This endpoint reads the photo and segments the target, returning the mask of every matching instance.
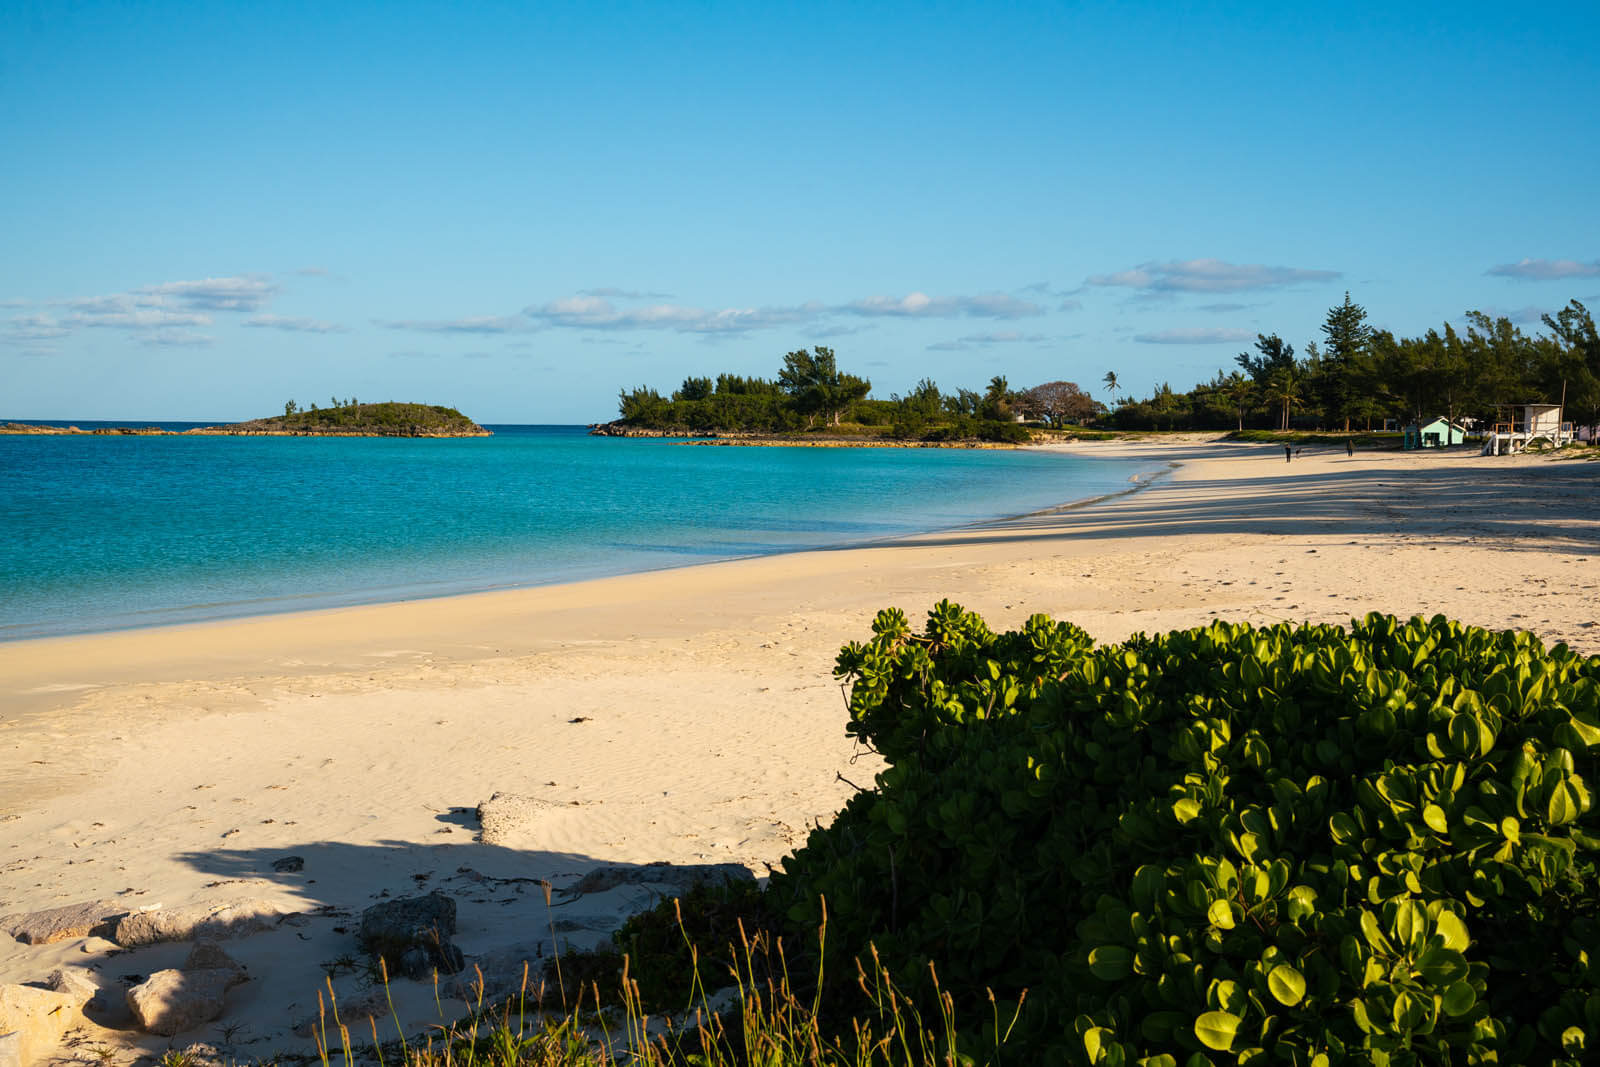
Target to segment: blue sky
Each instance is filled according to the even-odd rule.
[[[948,389],[1005,374],[1014,387],[1066,377],[1099,394],[1108,369],[1135,393],[1207,379],[1264,331],[1303,346],[1347,288],[1377,325],[1412,334],[1477,308],[1525,322],[1576,297],[1600,305],[1600,6],[1572,5],[791,5],[39,4],[8,0],[0,15],[0,418],[240,419],[336,396],[447,402],[486,422],[588,422],[614,417],[617,389],[644,383],[669,391],[687,374],[775,374],[786,350],[825,343],[884,397],[928,375]]]

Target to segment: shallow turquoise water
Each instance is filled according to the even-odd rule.
[[[497,427],[493,438],[432,440],[390,439],[0,436],[0,640],[534,585],[750,555],[856,543],[1018,514],[1124,489],[1141,464],[1043,453],[981,450],[690,447],[667,441],[591,438],[579,427]]]

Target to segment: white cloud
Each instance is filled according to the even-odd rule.
[[[855,301],[838,308],[839,312],[864,316],[948,318],[953,317],[969,317],[1003,319],[1013,319],[1043,314],[1045,309],[1037,304],[1002,293],[988,293],[971,296],[930,297],[922,292],[913,292],[902,298],[874,296]]]
[[[1486,271],[1488,275],[1508,277],[1524,280],[1541,281],[1600,276],[1600,260],[1589,262],[1524,258],[1516,263],[1498,265]]]
[[[1249,330],[1216,328],[1180,328],[1150,333],[1136,334],[1133,339],[1138,342],[1149,344],[1178,344],[1185,345],[1231,343],[1254,340],[1257,334]]]
[[[549,326],[601,330],[662,329],[688,333],[727,334],[810,321],[827,311],[823,304],[811,303],[790,307],[703,309],[684,305],[656,304],[633,308],[619,308],[604,297],[581,294],[524,309],[524,315]]]
[[[927,346],[928,351],[963,351],[978,347],[986,347],[998,344],[1023,343],[1037,343],[1049,340],[1045,335],[1020,333],[1015,331],[998,331],[964,336],[953,341],[938,342]]]
[[[211,316],[199,312],[170,310],[157,303],[123,294],[109,296],[78,299],[66,303],[73,311],[64,319],[69,325],[96,328],[120,328],[141,330],[203,325],[211,325]]]
[[[1229,313],[1248,309],[1255,305],[1222,302],[1196,306],[1196,310],[1212,313]]]
[[[11,318],[0,325],[0,340],[17,344],[51,340],[65,336],[70,333],[70,328],[49,315],[40,314]]]
[[[535,328],[526,320],[517,316],[469,316],[450,320],[418,320],[380,321],[380,325],[393,329],[437,333],[493,334],[527,331]]]
[[[1279,288],[1300,283],[1329,281],[1342,276],[1338,271],[1314,270],[1256,264],[1233,264],[1215,259],[1196,259],[1185,261],[1149,262],[1129,269],[1109,274],[1093,275],[1086,279],[1086,285],[1130,288],[1147,292],[1230,292]]]
[[[255,328],[269,328],[294,332],[327,333],[339,333],[348,332],[348,328],[340,324],[319,320],[304,318],[287,317],[264,313],[244,320],[242,325]]]
[[[277,293],[278,287],[268,279],[258,275],[240,275],[188,281],[180,281],[145,287],[134,291],[138,296],[153,297],[160,305],[172,300],[180,307],[192,310],[253,312],[258,310]]]

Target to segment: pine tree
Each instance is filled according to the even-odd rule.
[[[1373,330],[1366,323],[1366,313],[1363,307],[1353,302],[1347,290],[1342,304],[1329,309],[1322,330],[1325,336],[1323,371],[1323,395],[1324,415],[1343,419],[1345,431],[1350,430],[1350,415],[1357,405]]]

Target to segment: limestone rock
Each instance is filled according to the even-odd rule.
[[[216,968],[194,971],[162,970],[150,975],[146,981],[127,990],[127,1003],[139,1025],[148,1032],[165,1036],[172,1036],[195,1028],[220,1016],[224,1008],[226,991],[233,975],[226,969]]]
[[[203,901],[169,909],[159,909],[127,915],[118,922],[112,939],[120,946],[128,948],[164,942],[202,939],[219,940],[242,937],[274,927],[284,913],[276,904],[263,899]]]
[[[246,967],[225,952],[215,941],[204,940],[196,943],[179,969],[186,971],[219,970],[228,973],[226,987],[231,988],[249,979]]]
[[[117,919],[127,914],[126,909],[104,901],[88,901],[32,913],[10,915],[0,919],[0,928],[20,943],[36,945],[45,945],[64,940],[96,934],[107,936]]]
[[[389,900],[369,907],[362,913],[359,936],[362,948],[376,958],[386,961],[390,973],[416,979],[426,979],[435,967],[441,974],[455,974],[465,968],[463,952],[449,939],[456,930],[456,907],[452,898],[436,890],[424,896]]]
[[[82,1023],[80,1004],[75,995],[30,986],[6,984],[0,986],[0,1034],[12,1035],[12,1048],[21,1064],[26,1065],[44,1061],[56,1050],[66,1031]]]
[[[303,857],[298,855],[288,855],[275,860],[271,865],[273,871],[277,873],[292,873],[299,872],[304,869],[305,861]]]
[[[591,871],[577,882],[561,891],[563,895],[578,896],[603,892],[625,885],[645,886],[664,894],[680,895],[702,885],[720,886],[743,882],[754,882],[754,877],[746,866],[736,863],[672,865],[663,861],[640,866],[604,866]]]
[[[73,997],[80,1006],[88,1003],[99,991],[98,985],[85,970],[78,968],[57,968],[47,977],[46,984],[51,990]]]
[[[477,814],[480,825],[480,839],[483,844],[501,845],[526,832],[536,823],[542,814],[562,810],[564,805],[530,796],[509,793],[495,792],[489,800],[478,805]]]

